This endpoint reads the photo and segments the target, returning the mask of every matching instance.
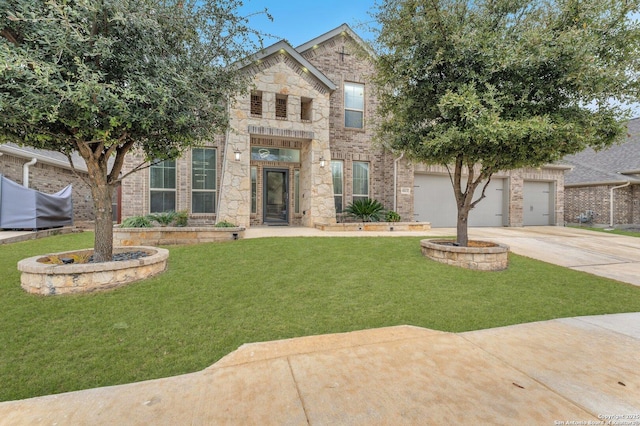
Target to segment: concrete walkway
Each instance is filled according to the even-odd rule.
[[[640,312],[590,317],[570,318],[455,334],[408,326],[402,326],[271,342],[246,344],[203,371],[169,378],[9,402],[0,403],[0,425],[50,424],[65,425],[216,425],[221,424],[238,425],[503,424],[600,424],[640,425]],[[544,227],[536,228],[479,228],[471,230],[471,238],[494,239],[507,244],[517,253],[629,282],[640,275],[640,244],[635,239],[566,228]],[[332,235],[326,232],[296,228],[251,228],[245,237]],[[453,230],[438,229],[424,235],[453,235]]]

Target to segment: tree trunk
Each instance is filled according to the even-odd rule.
[[[468,246],[468,218],[470,209],[466,203],[463,205],[458,204],[457,225],[457,236],[456,241],[458,245],[464,247]]]
[[[94,256],[94,261],[98,262],[111,261],[113,252],[113,230],[112,207],[112,186],[105,182],[92,182],[91,189],[94,203],[95,219]]]

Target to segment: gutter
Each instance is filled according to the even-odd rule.
[[[614,190],[617,189],[623,188],[628,186],[632,183],[629,181],[625,182],[627,183],[618,186],[612,187],[610,190],[610,230],[614,230],[614,223],[613,225],[614,219]]]
[[[398,158],[394,160],[394,200],[393,211],[397,213],[397,173],[398,165],[399,161],[403,158],[404,154],[404,150]]]
[[[37,161],[37,158],[33,157],[30,161],[24,164],[23,165],[23,185],[25,188],[29,188],[29,170],[30,166],[35,165]]]

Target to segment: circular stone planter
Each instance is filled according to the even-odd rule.
[[[455,246],[452,240],[431,240],[425,239],[420,242],[423,255],[438,262],[461,267],[468,269],[490,271],[497,271],[506,269],[508,265],[508,257],[509,247],[506,245],[481,241],[470,241],[470,245],[475,243],[476,246],[465,247]]]
[[[148,253],[148,256],[133,260],[114,261],[95,263],[61,264],[52,264],[42,263],[42,260],[53,254],[36,256],[19,261],[17,267],[21,273],[21,287],[26,291],[33,294],[48,295],[58,295],[84,293],[115,288],[159,274],[165,270],[169,253],[166,249],[142,246],[113,248],[114,253],[141,251]],[[92,249],[55,253],[58,256],[93,253]]]

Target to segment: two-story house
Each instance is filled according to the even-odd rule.
[[[191,224],[212,223],[225,220],[241,226],[270,225],[313,226],[318,223],[336,223],[346,205],[359,198],[371,198],[380,201],[386,209],[398,212],[404,221],[432,222],[432,226],[455,226],[456,208],[448,175],[443,167],[411,163],[404,157],[373,143],[376,106],[376,97],[369,79],[375,69],[371,60],[373,53],[360,37],[345,24],[296,48],[283,41],[264,49],[239,66],[253,78],[252,91],[229,105],[230,131],[225,135],[191,150],[175,161],[165,161],[126,178],[122,184],[121,217],[173,210],[188,210]],[[510,226],[559,224],[562,220],[564,167],[549,166],[544,168],[513,171],[494,176],[486,199],[471,213],[471,226]],[[133,155],[128,160],[129,167],[142,159]]]

